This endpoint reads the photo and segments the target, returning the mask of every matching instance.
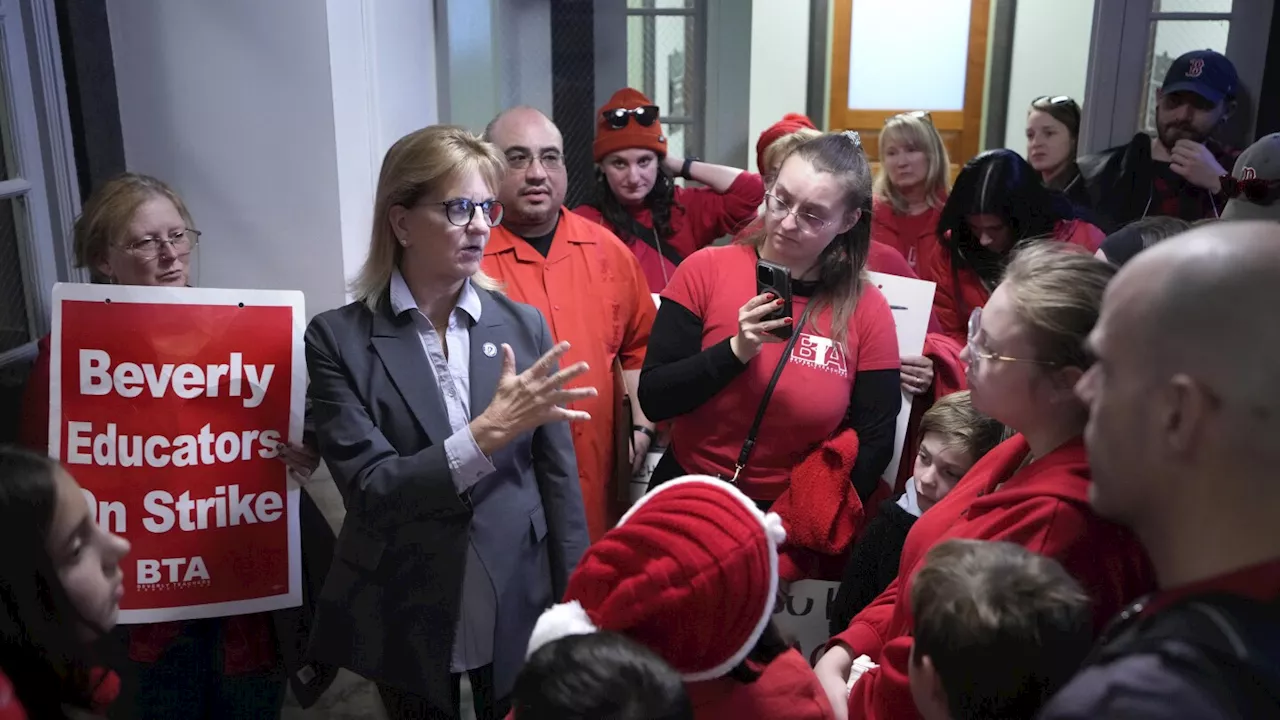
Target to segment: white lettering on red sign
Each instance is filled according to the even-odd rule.
[[[274,370],[274,363],[261,366],[244,363],[242,353],[230,353],[229,363],[201,365],[186,363],[180,365],[124,362],[113,365],[110,354],[100,349],[81,349],[79,353],[80,391],[81,395],[100,396],[114,392],[122,397],[130,398],[137,397],[145,391],[157,399],[165,397],[170,390],[181,399],[192,399],[200,396],[217,397],[224,383],[228,397],[243,397],[243,407],[254,408],[260,405],[268,389]]]

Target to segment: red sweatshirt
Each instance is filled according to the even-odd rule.
[[[950,251],[940,245],[939,251],[934,257],[929,270],[920,272],[921,278],[935,282],[937,286],[934,298],[934,313],[942,328],[942,332],[963,345],[967,340],[967,327],[969,316],[974,308],[982,307],[990,296],[992,289],[987,288],[975,271],[968,268],[953,268]],[[1096,252],[1105,236],[1100,229],[1082,220],[1071,220],[1058,222],[1053,234],[1054,239],[1084,247],[1091,253]]]
[[[871,237],[873,241],[885,244],[897,250],[918,274],[931,267],[939,246],[936,231],[941,212],[941,208],[931,208],[917,215],[900,214],[886,201],[877,198],[873,201]]]
[[[943,541],[956,538],[1009,541],[1059,561],[1094,599],[1094,626],[1099,632],[1119,610],[1154,587],[1154,576],[1144,551],[1128,531],[1093,514],[1087,497],[1091,478],[1084,443],[1079,437],[1021,468],[1029,449],[1021,434],[996,448],[976,464],[951,493],[921,517],[912,528],[904,546],[898,578],[853,620],[849,629],[832,639],[849,645],[855,657],[864,653],[880,666],[864,674],[854,686],[849,699],[849,718],[918,718],[910,692],[907,673],[913,623],[910,611],[911,580],[929,549]]]
[[[660,239],[667,253],[661,253],[652,245],[653,235],[640,239],[625,234],[605,221],[599,210],[591,205],[579,205],[574,212],[607,228],[619,236],[635,254],[643,270],[651,292],[658,293],[664,289],[677,264],[671,257],[684,258],[721,237],[734,234],[757,217],[758,208],[763,201],[764,185],[760,175],[742,171],[723,195],[709,188],[688,188],[676,187],[670,220],[673,236]],[[639,206],[631,210],[633,218],[644,228],[653,230],[652,211],[646,206]]]
[[[686,688],[694,708],[694,720],[832,720],[834,713],[816,676],[801,654],[792,648],[767,666],[760,678],[753,683],[744,684],[727,677],[687,684]]]

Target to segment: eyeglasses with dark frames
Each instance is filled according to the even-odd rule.
[[[191,228],[186,228],[169,233],[167,238],[154,235],[145,236],[122,246],[124,250],[135,257],[144,260],[153,260],[159,257],[164,247],[168,246],[174,255],[180,258],[189,255],[198,244],[201,232]]]
[[[996,353],[979,345],[978,339],[981,334],[981,324],[982,308],[974,308],[970,315],[968,323],[967,345],[971,358],[970,362],[975,368],[982,361],[994,361],[1018,363],[1027,363],[1050,367],[1059,367],[1059,363],[1035,359],[1013,357]]]
[[[445,210],[448,221],[452,224],[459,227],[465,227],[470,224],[474,216],[476,208],[480,209],[485,220],[490,227],[497,227],[501,222],[504,210],[502,203],[495,199],[478,203],[470,199],[464,198],[443,201],[439,203]]]
[[[616,130],[624,129],[627,124],[633,120],[639,125],[645,127],[650,127],[658,120],[659,110],[658,105],[647,105],[630,109],[620,108],[606,110],[601,114],[609,127]]]

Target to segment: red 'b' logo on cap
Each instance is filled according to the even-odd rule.
[[[1247,166],[1242,169],[1241,176],[1240,180],[1253,180],[1257,178],[1257,174],[1255,168]]]
[[[1185,76],[1194,78],[1202,75],[1204,64],[1204,60],[1201,58],[1194,58],[1190,60],[1190,65],[1188,70]]]

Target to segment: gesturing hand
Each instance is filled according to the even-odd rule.
[[[1226,172],[1206,146],[1188,139],[1179,139],[1171,150],[1171,158],[1170,169],[1184,178],[1190,183],[1216,194],[1221,191],[1221,178]]]
[[[778,329],[793,323],[793,319],[789,317],[766,321],[762,320],[766,315],[783,307],[785,302],[771,293],[765,293],[752,298],[740,308],[738,318],[739,332],[730,340],[730,346],[734,354],[741,362],[746,363],[760,352],[762,344],[768,342],[785,342],[782,338],[769,334],[770,330]]]
[[[514,352],[508,344],[502,344],[503,365],[493,399],[487,408],[470,425],[477,444],[487,456],[520,435],[550,422],[591,420],[587,412],[567,409],[562,405],[598,395],[595,387],[564,389],[564,384],[589,370],[585,361],[552,372],[557,361],[570,347],[568,342],[560,342],[522,373],[516,375]]]

